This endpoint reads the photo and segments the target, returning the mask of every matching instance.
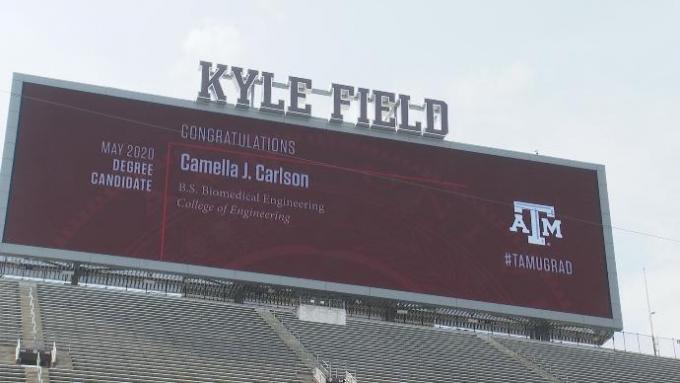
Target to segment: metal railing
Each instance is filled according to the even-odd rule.
[[[340,378],[351,381],[356,382],[358,377],[357,367],[346,361],[324,358],[317,353],[312,351],[306,350],[307,353],[311,354],[312,358],[308,361],[315,365],[315,367],[320,369],[326,377],[334,378],[336,382]],[[273,314],[277,319],[302,346],[306,349],[305,344],[305,337],[304,333],[286,326],[283,319],[276,313]]]
[[[616,332],[611,339],[600,347],[620,351],[631,352],[669,358],[680,359],[680,339],[661,337],[657,336],[653,337],[649,335],[629,332]]]
[[[80,280],[81,284],[97,285],[159,294],[192,296],[204,294],[206,299],[225,299],[223,290],[227,287],[217,284],[213,284],[208,281],[197,281],[177,275],[169,275],[137,270],[117,270],[105,269],[85,269]],[[25,258],[1,255],[0,260],[0,276],[5,275],[12,278],[68,283],[73,275],[72,265],[63,264]],[[617,332],[601,346],[590,346],[670,358],[680,359],[680,339],[647,335],[630,332]],[[526,329],[518,328],[516,332],[504,331],[498,331],[475,320],[478,325],[470,327],[468,323],[473,319],[460,317],[462,323],[448,321],[442,322],[436,313],[424,313],[420,321],[412,318],[402,318],[397,310],[397,321],[412,324],[431,325],[438,327],[521,336],[526,337]],[[271,301],[272,304],[292,305],[302,303],[308,303],[333,307],[344,307],[345,303],[337,299],[301,298],[281,297],[282,301]],[[367,317],[378,316],[377,313],[357,311],[357,307],[346,307],[349,316]],[[569,341],[564,340],[552,341],[556,343],[574,343],[589,345],[585,340],[581,343],[577,338]],[[8,329],[0,329],[0,338],[13,336]],[[552,334],[555,338],[570,339],[566,335]],[[256,302],[262,304],[262,300]]]

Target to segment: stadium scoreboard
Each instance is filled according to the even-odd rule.
[[[448,142],[425,133],[449,128],[440,118],[437,127],[423,123],[420,135],[393,132],[335,119],[321,119],[294,113],[272,113],[238,101],[235,106],[200,92],[199,103],[18,74],[14,77],[1,174],[2,253],[7,254],[102,264],[313,289],[559,321],[600,328],[621,329],[621,317],[604,170],[604,166]],[[445,104],[434,101],[434,112],[445,112]]]

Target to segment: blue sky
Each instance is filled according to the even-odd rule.
[[[5,1],[0,18],[3,54],[0,58],[0,121],[6,120],[11,74],[15,71],[182,98],[194,99],[198,84],[197,62],[202,59],[274,72],[278,76],[299,75],[313,79],[315,87],[327,87],[332,81],[446,100],[450,109],[450,140],[606,164],[613,223],[614,234],[625,330],[649,334],[641,267],[647,268],[656,332],[661,336],[680,338],[680,281],[680,243],[629,232],[635,230],[680,240],[680,36],[680,2],[674,1],[474,1],[371,2],[269,1],[236,2],[122,1],[112,2],[71,1],[49,2]]]

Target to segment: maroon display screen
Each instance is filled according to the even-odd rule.
[[[288,119],[287,123],[134,100],[24,82],[4,235],[4,243],[154,260],[339,283],[608,318],[612,319],[597,170],[356,134],[351,131],[305,127],[303,120]]]

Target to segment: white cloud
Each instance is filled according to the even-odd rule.
[[[526,63],[521,61],[516,61],[505,67],[495,68],[482,68],[470,73],[454,78],[452,86],[453,90],[452,99],[452,104],[461,111],[469,114],[487,111],[496,111],[511,108],[518,98],[525,98],[532,86],[534,77],[532,68]]]
[[[283,3],[273,0],[256,0],[254,3],[258,11],[262,13],[270,19],[277,22],[281,22],[285,20],[286,17],[285,14],[280,6]]]
[[[525,61],[517,60],[504,66],[480,68],[454,77],[451,82],[449,101],[451,112],[452,134],[450,138],[460,142],[466,142],[490,146],[529,151],[527,147],[509,145],[508,139],[522,135],[522,131],[531,115],[530,110],[531,96],[533,92],[535,77],[533,68]]]
[[[182,39],[178,48],[177,60],[167,69],[169,76],[172,80],[163,93],[173,97],[186,98],[192,98],[197,91],[200,78],[198,71],[200,60],[206,61],[217,62],[228,65],[238,65],[243,61],[244,47],[243,38],[239,29],[233,25],[215,22],[211,20],[205,20],[199,25],[189,30]]]
[[[191,30],[181,42],[182,55],[195,58],[200,57],[205,60],[210,60],[227,63],[228,62],[233,62],[234,57],[239,56],[242,51],[242,40],[240,32],[235,26],[218,24],[207,20],[204,24]]]

